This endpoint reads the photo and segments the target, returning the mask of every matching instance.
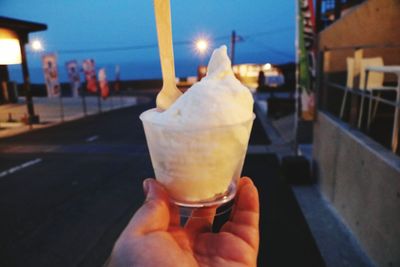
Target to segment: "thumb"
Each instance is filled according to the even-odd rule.
[[[166,231],[168,228],[170,220],[169,202],[169,198],[167,193],[161,184],[160,184],[155,180],[150,178],[143,181],[143,186],[146,196],[145,202],[139,210],[135,213],[128,226],[132,234],[143,235],[151,232],[158,231]]]

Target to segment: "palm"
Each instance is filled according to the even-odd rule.
[[[226,232],[222,232],[220,233],[208,233],[200,234],[194,248],[195,256],[199,266],[238,266],[255,266],[254,260],[257,255],[257,250],[252,247],[243,240],[233,234]]]
[[[256,191],[242,190],[238,195],[231,219],[224,225],[219,233],[210,232],[215,209],[205,209],[196,211],[193,217],[189,219],[184,228],[179,225],[179,214],[177,208],[173,206],[166,207],[165,202],[157,201],[152,210],[159,210],[150,216],[153,220],[143,223],[140,209],[120,238],[114,250],[120,253],[129,255],[124,262],[120,262],[114,266],[148,266],[213,267],[221,266],[228,267],[243,267],[256,266],[259,239],[258,232],[258,196]]]

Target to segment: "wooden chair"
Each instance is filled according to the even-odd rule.
[[[384,74],[377,72],[370,72],[367,77],[365,69],[369,66],[383,66],[384,64],[382,57],[365,58],[361,60],[361,64],[360,68],[355,68],[354,64],[354,58],[349,57],[346,58],[347,72],[347,76],[346,87],[350,89],[356,89],[358,88],[362,90],[368,91],[372,94],[376,91],[378,91],[378,98],[381,94],[381,90],[393,90],[397,91],[395,87],[389,87],[383,86],[384,78]],[[362,127],[361,126],[361,122],[363,113],[364,99],[364,94],[361,98],[360,108],[358,122],[358,128]],[[346,90],[343,97],[341,106],[340,117],[343,118],[344,110],[348,94],[348,90]],[[372,102],[372,98],[370,98],[369,104],[368,117],[368,121],[367,126],[369,130],[369,128],[371,121]],[[360,74],[359,85],[357,88],[354,84],[354,77]],[[378,104],[377,100],[373,112],[373,117],[375,117],[377,110]],[[361,70],[356,73],[356,69]]]
[[[366,72],[366,68],[372,66],[384,66],[383,58],[379,57],[372,58],[368,58],[362,59],[361,63],[360,78],[360,89],[364,90],[364,92],[368,91],[372,96],[375,91],[380,98],[382,90],[392,90],[397,92],[396,87],[389,87],[383,85],[384,81],[384,73],[380,72],[371,72],[373,71]],[[369,130],[371,122],[371,114],[373,120],[376,115],[379,102],[377,99],[375,102],[374,109],[372,113],[373,98],[370,98],[369,101],[368,112],[367,129]],[[362,96],[361,101],[359,115],[358,124],[358,128],[362,127],[361,126],[363,112],[364,102],[364,96]]]

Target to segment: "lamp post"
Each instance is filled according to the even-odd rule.
[[[194,42],[196,52],[200,57],[200,65],[197,70],[197,79],[199,80],[206,75],[206,68],[202,66],[203,64],[204,57],[209,47],[209,42],[207,39],[203,38],[199,38]]]
[[[195,44],[196,46],[196,48],[200,55],[203,55],[206,51],[208,48],[208,41],[204,39],[198,39]]]
[[[231,34],[231,40],[230,53],[231,65],[233,66],[235,62],[235,48],[236,42],[240,42],[244,40],[242,36],[238,35],[237,35],[235,30],[233,30]]]
[[[234,31],[232,31],[231,38],[231,45],[230,54],[231,64],[233,67],[234,63],[235,48],[236,40],[236,32]]]
[[[24,81],[23,86],[25,93],[26,102],[28,113],[28,123],[31,124],[39,123],[39,116],[34,114],[34,109],[32,97],[32,94],[30,86],[30,78],[29,73],[26,56],[26,52],[24,44],[23,43],[20,47],[21,54],[22,60],[22,65],[23,79]]]
[[[209,47],[209,41],[207,39],[203,38],[200,38],[195,41],[195,48],[197,52],[197,53],[200,57],[201,60],[200,65],[204,64],[203,63],[203,60],[206,53]]]
[[[9,101],[8,85],[9,77],[7,65],[14,64],[20,64],[22,59],[21,60],[20,46],[18,37],[16,33],[8,29],[0,28],[0,73],[1,85],[5,101]]]
[[[7,40],[2,45],[6,44],[6,49],[2,46],[0,46],[0,63],[6,67],[6,65],[13,64],[21,64],[22,68],[24,84],[23,84],[26,97],[26,102],[29,116],[28,119],[28,123],[30,124],[39,122],[39,117],[34,112],[31,89],[30,86],[30,80],[26,55],[25,46],[28,42],[28,34],[31,32],[47,30],[47,25],[44,24],[26,21],[5,17],[0,16],[0,28],[1,30],[0,39]],[[6,62],[4,54],[10,55],[13,54],[15,58],[19,58],[18,60]],[[4,66],[0,71],[5,73]],[[0,75],[0,77],[5,77],[8,75]],[[11,38],[13,42],[9,42]],[[5,63],[1,63],[3,59]],[[19,57],[18,56],[18,50],[19,52]]]

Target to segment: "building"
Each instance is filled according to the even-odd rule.
[[[385,65],[400,65],[400,2],[395,0],[341,1],[327,1],[317,1],[317,23],[319,23],[318,46],[317,90],[318,100],[317,116],[314,125],[313,157],[320,190],[343,218],[370,258],[379,266],[400,266],[400,151],[397,145],[399,136],[399,125],[396,121],[395,110],[400,103],[396,100],[396,91],[386,90],[378,97],[360,87],[363,60],[369,58],[381,58]],[[370,110],[361,104],[364,98],[380,102],[375,118],[370,125],[366,115]],[[398,82],[395,74],[385,74],[382,86],[391,86],[395,89]],[[349,76],[349,70],[355,70],[354,87],[350,88],[346,83]],[[323,4],[334,3],[338,5],[322,10]],[[349,58],[354,59],[354,68],[348,67]],[[345,92],[349,94],[347,102],[343,102]],[[349,3],[354,3],[350,8]]]

